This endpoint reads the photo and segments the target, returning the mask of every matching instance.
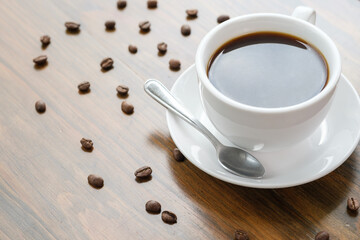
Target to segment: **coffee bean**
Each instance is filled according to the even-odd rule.
[[[122,9],[126,7],[127,3],[127,1],[123,0],[119,0],[117,3],[117,7],[120,9]]]
[[[161,53],[165,53],[167,50],[167,44],[164,42],[162,42],[158,44],[157,47],[158,51]]]
[[[161,216],[163,221],[168,224],[173,224],[177,222],[177,217],[173,212],[167,211],[163,211]]]
[[[178,148],[174,148],[173,151],[173,155],[175,160],[179,162],[182,161],[186,160],[185,159],[185,156],[182,154]]]
[[[183,36],[187,36],[191,34],[191,29],[189,25],[185,24],[186,25],[182,25],[181,28],[181,32]]]
[[[99,176],[92,174],[91,173],[88,177],[88,183],[93,187],[99,189],[103,187],[104,186],[104,182],[103,178],[102,178]]]
[[[157,0],[148,0],[147,3],[147,7],[150,8],[157,8]]]
[[[35,104],[35,108],[38,113],[44,113],[46,110],[46,106],[45,102],[41,101],[43,100],[38,100]]]
[[[146,211],[152,213],[160,213],[161,211],[161,206],[159,202],[152,200],[151,200],[147,202],[145,206]]]
[[[234,240],[249,240],[249,236],[248,235],[245,231],[241,230],[237,230],[236,229],[235,234]]]
[[[106,21],[105,24],[106,29],[109,30],[114,30],[115,28],[116,22],[111,20],[110,21]]]
[[[181,64],[179,60],[174,59],[170,59],[169,64],[170,69],[173,70],[179,70],[181,66]]]
[[[36,63],[34,64],[38,66],[43,65],[47,63],[47,56],[45,55],[41,55],[33,59],[33,62]]]
[[[230,19],[231,18],[227,15],[221,15],[217,18],[217,22],[220,23],[221,23]]]
[[[135,171],[134,175],[138,178],[147,178],[152,174],[152,170],[151,167],[147,166],[144,166],[140,168]]]
[[[79,91],[83,92],[87,92],[88,91],[90,87],[90,83],[86,81],[83,82],[78,85],[78,87]]]
[[[66,22],[65,24],[65,28],[66,27],[68,31],[73,32],[79,31],[80,25],[80,24],[73,22]]]
[[[134,107],[133,105],[128,103],[129,102],[123,101],[121,105],[121,108],[124,113],[128,114],[132,114],[134,111]]]
[[[81,144],[84,149],[88,150],[92,150],[93,148],[93,144],[92,140],[88,139],[82,138],[80,141]]]
[[[329,240],[330,236],[328,235],[330,234],[324,231],[321,231],[317,233],[315,237],[315,240]]]
[[[43,46],[46,46],[50,44],[51,43],[51,39],[50,36],[46,35],[43,36],[42,37],[41,35],[40,40]]]
[[[347,202],[347,206],[349,210],[353,211],[357,211],[359,208],[359,201],[357,199],[350,197],[352,198],[348,198]]]
[[[123,85],[119,85],[116,89],[119,95],[124,96],[126,96],[128,94],[129,88],[127,86]]]
[[[186,15],[187,13],[188,17],[192,18],[196,18],[198,13],[198,10],[196,9],[190,9],[186,10]]]
[[[113,67],[113,63],[114,63],[112,59],[113,58],[106,58],[102,60],[100,64],[101,68],[104,70],[108,70],[112,68]]]
[[[137,47],[134,45],[129,45],[128,48],[129,52],[133,54],[137,53]]]
[[[150,30],[151,25],[149,21],[143,21],[139,23],[139,27],[141,31],[146,32]]]

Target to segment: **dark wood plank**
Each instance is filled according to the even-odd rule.
[[[224,12],[233,17],[254,12],[273,12],[288,14],[298,5],[307,5],[316,9],[318,14],[317,25],[334,39],[343,57],[343,72],[360,91],[360,55],[359,42],[360,2],[356,0],[335,1],[305,0],[278,1],[274,0],[250,1],[222,1],[208,0],[160,1],[157,9],[147,10],[145,0],[128,1],[128,6],[123,10],[116,9],[116,1],[88,0],[62,1],[16,0],[0,2],[0,154],[0,239],[232,239],[235,229],[243,229],[249,232],[251,239],[312,239],[319,230],[329,231],[332,239],[357,239],[360,234],[359,216],[350,215],[345,208],[348,195],[360,198],[359,147],[341,167],[322,179],[302,186],[275,190],[250,189],[225,183],[209,176],[187,161],[180,163],[173,160],[171,152],[175,146],[169,135],[165,119],[165,110],[144,93],[142,85],[147,78],[158,78],[169,88],[185,69],[193,64],[197,46],[204,35],[217,24],[216,17]],[[179,217],[176,225],[165,225],[160,216],[145,213],[144,204],[151,199],[159,200],[163,209],[175,212]],[[116,86],[122,83],[131,87],[127,100],[135,105],[135,114],[128,116],[122,113],[120,105],[123,100],[116,95]],[[154,171],[151,181],[139,183],[135,180],[133,172],[142,165],[150,165]],[[100,175],[105,179],[104,189],[96,190],[87,185],[87,177],[91,172]],[[76,35],[65,34],[64,21],[75,21],[81,23],[81,32]],[[44,69],[34,69],[32,59],[41,54],[49,55],[49,63]],[[115,68],[105,73],[100,71],[99,63],[105,56],[115,59]],[[95,147],[92,153],[82,151],[79,142],[82,137],[92,138]],[[80,95],[77,90],[77,84],[83,81],[91,81],[91,93]],[[151,20],[152,28],[148,34],[140,34],[137,25],[142,20]],[[48,104],[46,113],[39,115],[34,108],[34,102],[41,98]],[[181,71],[175,72],[168,70],[168,62],[172,57],[182,61]],[[199,8],[199,18],[188,21],[184,13],[186,8]],[[49,33],[53,42],[45,49],[41,49],[39,37]],[[116,31],[106,33],[103,22],[112,19],[117,21]],[[158,56],[156,46],[161,41],[168,42],[168,52],[163,56]],[[193,30],[189,38],[180,35],[180,25],[189,23]],[[135,55],[128,53],[128,44],[137,44],[139,51]]]

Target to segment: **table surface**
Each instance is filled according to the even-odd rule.
[[[129,0],[125,10],[117,10],[116,0],[75,0],[51,1],[1,0],[0,5],[0,195],[0,239],[233,239],[235,229],[247,230],[251,239],[313,239],[316,233],[322,230],[330,232],[331,239],[360,239],[360,216],[347,212],[346,201],[349,196],[360,198],[360,150],[358,146],[346,162],[332,173],[314,182],[292,188],[269,190],[253,189],[225,183],[204,173],[188,161],[176,162],[171,155],[174,145],[167,128],[164,109],[143,92],[143,82],[149,78],[160,79],[168,88],[193,63],[197,46],[202,37],[217,24],[216,17],[223,13],[235,16],[258,12],[270,12],[288,14],[298,5],[307,5],[317,10],[317,25],[334,40],[342,56],[344,73],[359,92],[360,88],[360,13],[360,0],[286,0],[225,1],[207,0],[159,1],[158,9],[148,10],[145,0]],[[162,223],[160,215],[147,214],[144,205],[150,199],[158,200],[162,205],[162,209],[176,212],[179,222],[172,225]],[[127,100],[135,106],[135,113],[129,116],[122,113],[120,105],[123,100],[116,95],[116,86],[120,84],[129,85],[130,91]],[[134,170],[147,164],[153,168],[152,180],[144,182],[135,181]],[[87,176],[92,173],[104,177],[105,186],[98,191],[87,184]],[[66,33],[64,26],[65,21],[81,22],[81,32],[75,35]],[[48,66],[39,69],[34,68],[32,59],[41,54],[48,55]],[[114,68],[107,72],[100,71],[99,62],[106,57],[112,57],[115,62]],[[79,141],[83,136],[94,141],[94,149],[91,153],[82,151]],[[150,33],[139,34],[138,22],[148,19],[152,24]],[[82,80],[91,82],[91,93],[78,94],[77,86]],[[47,112],[38,115],[33,104],[41,98],[47,103]],[[169,71],[168,62],[172,57],[181,60],[181,71]],[[45,50],[41,48],[39,37],[44,34],[50,35],[52,42]],[[112,19],[117,21],[116,31],[105,32],[104,21]],[[184,11],[189,8],[199,9],[198,19],[188,20]],[[169,45],[166,55],[158,56],[156,44],[163,41]],[[193,30],[187,38],[180,34],[181,24],[189,24]],[[135,55],[128,52],[128,44],[138,45],[138,51]]]

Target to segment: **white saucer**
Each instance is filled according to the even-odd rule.
[[[322,177],[331,172],[341,165],[350,155],[358,144],[360,133],[360,103],[358,95],[356,91],[344,75],[342,75],[335,94],[331,108],[326,118],[315,132],[307,139],[287,149],[275,152],[266,153],[252,152],[253,155],[259,159],[266,169],[266,173],[262,179],[253,179],[237,176],[226,171],[218,162],[215,150],[209,141],[200,133],[188,124],[173,114],[167,111],[167,122],[171,136],[177,146],[190,162],[205,172],[214,177],[233,184],[249,187],[258,188],[281,188],[294,186],[310,182]],[[229,145],[233,145],[217,131],[206,116],[201,104],[195,68],[193,65],[182,74],[172,87],[171,92],[223,143]]]

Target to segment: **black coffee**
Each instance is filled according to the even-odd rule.
[[[274,32],[259,32],[236,38],[225,43],[214,53],[208,64],[208,76],[211,82],[221,93],[238,102],[252,106],[270,108],[284,107],[298,104],[307,100],[318,94],[326,86],[328,75],[328,71],[327,62],[319,51],[305,41],[293,36]]]

